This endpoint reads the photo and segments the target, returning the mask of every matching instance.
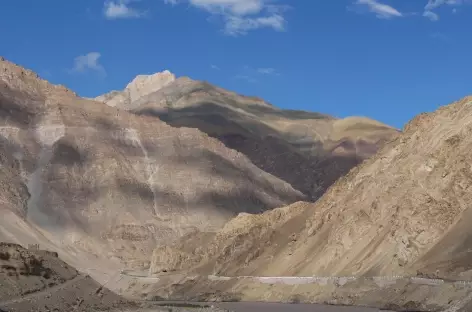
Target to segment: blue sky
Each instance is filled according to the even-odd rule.
[[[168,69],[177,75],[200,79],[246,95],[257,95],[279,107],[323,112],[337,116],[364,115],[400,128],[418,113],[435,109],[472,93],[472,0],[113,0],[2,0],[0,4],[0,56],[31,69],[52,82],[63,84],[83,96],[92,97],[116,89],[122,89],[135,75],[152,73]]]

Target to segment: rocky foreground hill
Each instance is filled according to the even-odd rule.
[[[231,294],[242,300],[289,300],[326,301],[338,298],[338,303],[355,304],[375,304],[380,306],[427,311],[446,309],[450,311],[470,311],[472,271],[471,236],[472,157],[470,151],[472,147],[472,97],[468,97],[430,113],[421,114],[408,123],[402,135],[388,144],[378,153],[340,178],[316,203],[300,202],[257,215],[241,214],[230,221],[218,233],[203,233],[182,239],[171,246],[155,249],[150,273],[166,271],[198,272],[202,276],[213,275],[229,277],[234,276],[345,276],[354,278],[352,283],[340,288],[336,286],[263,284],[243,279],[222,279],[216,282],[188,281],[186,287],[170,289],[170,293],[176,296],[192,293],[196,296],[205,296],[211,293],[211,289],[219,289],[222,293]],[[382,287],[374,277],[391,277]],[[427,285],[421,285],[421,278],[426,278]]]
[[[126,301],[103,287],[88,276],[81,274],[58,258],[56,253],[36,249],[32,250],[26,249],[19,245],[14,244],[0,243],[0,311],[20,312],[33,311],[39,312],[54,311],[96,311],[111,310],[119,306],[127,305]]]
[[[0,63],[0,211],[0,240],[23,244],[38,243],[45,248],[58,251],[63,259],[87,272],[116,271],[124,267],[148,267],[153,249],[160,245],[170,243],[184,235],[196,232],[214,232],[239,213],[259,213],[299,201],[314,198],[337,178],[361,160],[370,155],[384,142],[399,134],[397,130],[367,119],[352,119],[342,120],[311,113],[282,111],[258,99],[245,97],[202,83],[174,77],[170,74],[138,77],[122,92],[115,92],[99,98],[106,102],[118,95],[124,102],[117,101],[112,105],[80,97],[63,86],[52,85],[28,70],[2,59]],[[179,118],[174,119],[154,114],[155,105],[161,91],[179,96],[175,103],[169,97],[167,106],[199,107],[216,102],[222,107],[217,116],[208,111],[187,114],[174,111]],[[244,132],[252,143],[236,148],[224,136],[237,136]],[[234,119],[238,130],[218,134],[211,130],[224,118],[223,129]],[[289,177],[273,168],[283,168],[284,164],[292,164],[293,175]],[[261,150],[252,147],[270,142]],[[187,119],[192,121],[186,126],[179,125]],[[205,126],[194,125],[200,119]],[[280,149],[269,149],[280,144]],[[297,176],[303,184],[297,184]],[[196,99],[189,102],[181,99]]]
[[[27,249],[17,244],[5,243],[0,243],[0,311],[17,312],[88,312],[92,311],[125,312],[170,312],[224,312],[225,310],[207,305],[197,305],[183,304],[171,306],[165,303],[139,302],[127,300],[108,290],[105,285],[99,284],[89,276],[80,273],[72,267],[58,258],[57,253],[39,249],[37,245],[32,245]]]

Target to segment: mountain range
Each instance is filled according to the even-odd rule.
[[[336,303],[375,305],[381,307],[405,310],[432,311],[470,311],[472,295],[469,285],[472,280],[470,229],[471,211],[470,207],[472,178],[470,149],[471,143],[472,97],[468,97],[432,112],[421,114],[407,124],[402,134],[381,148],[379,152],[341,177],[315,203],[301,202],[255,215],[243,213],[232,219],[217,233],[202,233],[183,238],[171,245],[158,247],[154,252],[150,273],[154,274],[166,271],[183,271],[196,272],[201,276],[211,275],[227,277],[229,282],[217,284],[220,291],[235,294],[242,300],[290,300],[295,293],[304,301],[320,302],[335,297],[341,300]],[[327,287],[322,290],[315,286],[262,285],[242,279],[231,279],[239,276],[272,277],[349,277],[356,281],[387,279],[385,286],[373,286],[365,282],[354,282],[344,292]],[[208,294],[209,289],[215,289],[215,283],[202,287],[207,282],[199,280],[198,290],[191,287],[192,283],[173,293],[180,296],[186,293]]]
[[[59,254],[68,263],[102,281],[105,273],[134,270],[160,277],[153,287],[134,282],[127,287],[128,294],[166,297],[171,299],[192,298],[208,299],[216,294],[236,296],[241,300],[297,300],[319,302],[338,297],[343,304],[376,304],[386,309],[394,302],[402,309],[433,310],[449,306],[466,307],[472,296],[468,283],[471,279],[469,226],[472,177],[470,165],[472,98],[468,97],[430,113],[421,114],[408,123],[402,131],[365,117],[338,118],[318,113],[280,109],[260,98],[241,95],[202,81],[176,76],[169,71],[136,77],[121,91],[113,91],[95,98],[83,98],[64,87],[50,84],[31,71],[2,59],[0,63],[0,209],[3,217],[0,221],[0,241],[21,244],[38,244]],[[352,277],[353,284],[331,286],[260,284],[239,277]],[[401,281],[382,286],[358,280],[394,276],[443,281],[438,288]],[[185,276],[178,283],[171,276]]]
[[[260,99],[238,95],[206,83],[185,78],[177,78],[168,71],[148,76],[138,76],[121,92],[116,91],[93,100],[82,98],[65,87],[50,84],[33,72],[2,59],[0,66],[1,186],[1,207],[4,217],[0,222],[0,240],[22,244],[38,243],[59,252],[63,258],[77,267],[102,267],[101,261],[111,267],[148,268],[154,247],[171,243],[183,235],[196,232],[214,232],[239,213],[259,213],[299,201],[316,199],[329,185],[355,165],[372,154],[384,142],[398,135],[398,131],[380,123],[364,118],[339,119],[314,113],[281,110]]]

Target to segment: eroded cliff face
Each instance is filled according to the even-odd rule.
[[[137,115],[93,101],[80,98],[64,87],[52,85],[31,72],[6,61],[0,61],[0,137],[2,165],[0,169],[0,208],[4,217],[0,222],[0,239],[24,244],[39,241],[68,254],[70,259],[88,255],[133,266],[146,265],[154,248],[165,242],[169,242],[191,231],[214,231],[239,212],[257,213],[303,199],[303,195],[288,184],[258,168],[246,157],[196,129],[172,127],[155,118]]]
[[[376,155],[350,171],[347,175],[341,178],[315,203],[300,202],[259,215],[240,215],[226,224],[221,231],[209,237],[202,233],[205,243],[197,247],[182,240],[172,246],[177,251],[185,253],[186,261],[167,265],[168,269],[192,269],[205,274],[217,274],[225,276],[249,275],[262,276],[376,276],[417,275],[457,279],[470,279],[470,229],[467,225],[472,215],[470,208],[472,179],[471,163],[472,133],[472,97],[468,97],[431,113],[419,115],[405,127],[405,133],[387,145]],[[158,248],[154,255],[155,263],[160,260]],[[156,272],[161,268],[153,264]]]

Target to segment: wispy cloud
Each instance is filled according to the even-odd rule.
[[[428,1],[425,7],[425,11],[430,11],[435,9],[441,6],[446,5],[460,5],[464,3],[466,1],[460,0],[428,0]]]
[[[248,31],[260,28],[272,28],[279,31],[283,31],[285,28],[285,20],[282,15],[275,14],[275,15],[253,18],[244,17],[236,16],[226,16],[225,26],[224,30],[226,34],[235,36],[236,35],[243,35],[248,33]]]
[[[425,11],[423,14],[424,17],[426,17],[432,21],[438,21],[439,19],[439,15],[431,11]]]
[[[256,83],[257,81],[256,79],[248,75],[235,75],[234,78],[246,81],[250,83]]]
[[[467,4],[472,4],[472,0],[423,0],[424,6],[420,12],[404,12],[386,3],[388,0],[352,0],[354,4],[347,8],[358,11],[363,9],[375,14],[378,18],[385,19],[413,16],[422,16],[432,21],[438,21],[440,17],[436,10],[443,6],[453,6],[452,12],[456,13],[459,6]],[[400,4],[401,0],[394,3]]]
[[[262,76],[280,76],[280,74],[275,68],[269,67],[264,67],[254,68],[247,65],[245,65],[242,69],[239,74],[234,76],[234,78],[235,78],[247,81],[247,82],[254,83],[259,81],[260,80],[255,78],[258,77],[262,79]]]
[[[258,68],[256,69],[257,73],[264,75],[274,75],[278,76],[281,74],[279,73],[278,73],[276,69],[272,68],[268,67],[270,68]]]
[[[402,17],[404,15],[400,11],[393,7],[389,5],[380,2],[376,0],[357,0],[356,4],[363,7],[367,8],[370,12],[375,14],[378,18],[387,19],[398,17]]]
[[[262,28],[270,28],[280,32],[286,29],[286,21],[284,15],[289,6],[273,4],[280,0],[164,0],[165,3],[173,5],[186,2],[195,7],[203,10],[214,16],[220,17],[223,21],[224,25],[223,29],[224,33],[234,36],[247,34],[249,31]]]
[[[138,18],[142,17],[146,14],[145,12],[131,7],[129,4],[132,0],[119,0],[115,1],[106,1],[104,4],[104,14],[107,19],[113,19],[134,18]]]
[[[430,38],[443,42],[449,42],[450,40],[450,39],[446,34],[439,32],[435,32],[430,34]]]
[[[88,71],[93,71],[98,73],[103,76],[106,76],[106,72],[104,68],[99,62],[101,55],[99,52],[91,52],[84,55],[77,56],[74,60],[74,66],[72,70],[72,72],[77,72],[82,73]]]
[[[463,5],[468,4],[472,4],[472,0],[428,0],[428,1],[424,8],[424,11],[423,15],[433,21],[435,21],[439,20],[439,15],[436,13],[432,11],[439,8],[444,5],[451,6],[455,6],[452,10],[453,14],[457,12],[457,7]]]
[[[216,70],[220,70],[220,69],[217,65],[211,64],[210,67],[211,69]]]

